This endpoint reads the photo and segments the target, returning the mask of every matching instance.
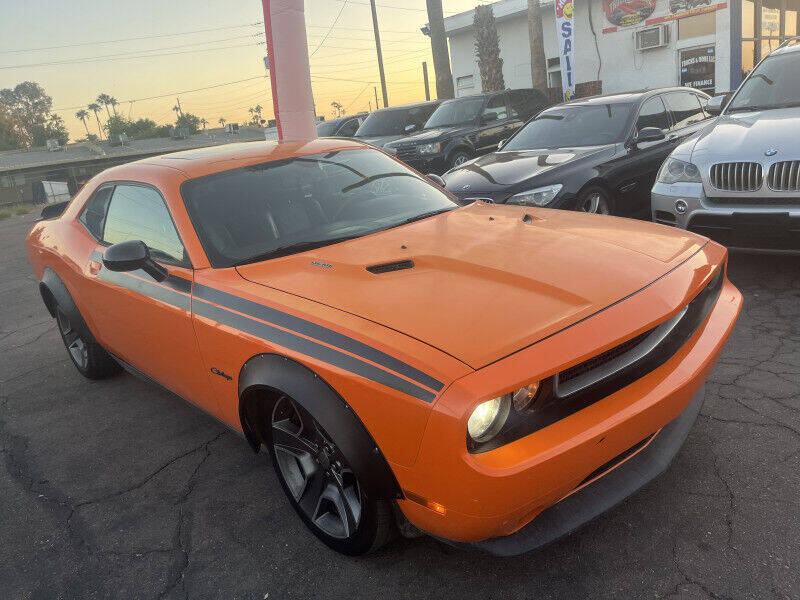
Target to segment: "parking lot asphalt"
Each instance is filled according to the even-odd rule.
[[[34,218],[30,215],[0,221],[0,442],[0,597],[7,598],[513,598],[800,598],[800,257],[733,254],[729,275],[746,296],[741,319],[709,384],[705,408],[671,469],[631,498],[571,536],[543,550],[522,557],[499,559],[450,547],[431,539],[397,540],[374,555],[356,560],[334,554],[307,532],[286,501],[265,454],[255,456],[241,438],[170,393],[125,374],[103,381],[85,381],[70,363],[54,325],[39,298],[22,242]]]

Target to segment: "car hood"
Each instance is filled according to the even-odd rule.
[[[248,280],[325,304],[403,333],[455,357],[472,368],[480,368],[560,330],[640,290],[687,258],[705,244],[702,238],[678,229],[669,229],[637,221],[563,211],[477,203],[424,220],[308,252],[239,267],[239,274]],[[402,260],[413,260],[413,267],[376,274],[366,268]]]
[[[478,191],[491,191],[516,185],[578,159],[593,155],[614,145],[572,149],[552,149],[509,151],[499,151],[476,158],[443,175],[448,190],[461,194],[467,191],[471,193]]]
[[[359,141],[379,148],[390,142],[392,142],[402,138],[404,135],[384,135],[382,136],[356,136],[352,138]]]
[[[444,137],[448,137],[468,132],[475,127],[452,126],[454,127],[440,127],[428,129],[407,137],[391,145],[396,146],[404,146],[420,144],[436,140]]]
[[[800,119],[796,108],[788,108],[749,112],[739,112],[721,116],[712,125],[701,130],[698,135],[693,147],[691,159],[701,164],[731,161],[763,160],[766,150],[778,150],[777,156],[787,157],[797,147],[797,141],[800,136]],[[797,158],[793,153],[789,158]]]

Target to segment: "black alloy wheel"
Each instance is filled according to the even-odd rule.
[[[80,372],[83,373],[88,369],[89,359],[89,351],[88,344],[83,339],[74,327],[69,318],[60,308],[57,308],[56,315],[57,324],[63,341],[73,362]]]
[[[358,555],[374,550],[388,540],[392,525],[390,508],[385,501],[367,497],[354,470],[334,440],[300,404],[287,396],[282,396],[274,406],[271,419],[271,441],[270,448],[277,475],[292,505],[312,532],[330,547],[345,554]]]
[[[450,158],[450,162],[449,164],[450,168],[455,168],[465,163],[470,159],[470,155],[466,151],[460,150],[454,153]]]
[[[119,373],[122,369],[117,361],[112,358],[91,334],[80,316],[72,316],[60,306],[56,306],[55,310],[58,329],[71,360],[79,372],[85,377],[92,379],[103,379]]]
[[[607,193],[602,189],[598,187],[591,187],[583,192],[579,197],[578,202],[578,210],[585,213],[608,215],[612,212],[610,200]]]

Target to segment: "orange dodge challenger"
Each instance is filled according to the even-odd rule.
[[[460,207],[446,191],[381,151],[354,142],[318,140],[312,142],[239,144],[153,157],[107,170],[90,181],[68,205],[47,207],[27,238],[28,252],[46,307],[57,323],[69,355],[80,373],[95,380],[125,369],[155,381],[242,433],[256,453],[265,446],[290,504],[314,534],[336,551],[357,556],[379,546],[397,529],[409,535],[421,531],[449,542],[507,556],[532,550],[572,531],[636,491],[666,468],[688,435],[703,402],[703,386],[737,319],[743,298],[726,277],[726,249],[685,231],[625,219],[479,202]]]

